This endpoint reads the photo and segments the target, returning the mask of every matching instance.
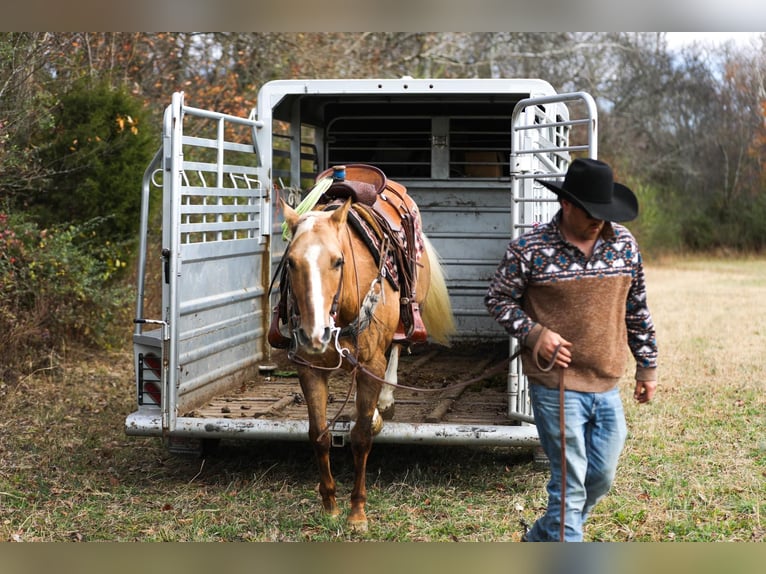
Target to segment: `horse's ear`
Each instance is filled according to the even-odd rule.
[[[350,208],[351,204],[351,198],[347,198],[343,205],[334,211],[331,216],[331,220],[337,225],[341,227],[346,223],[348,212]]]
[[[296,227],[300,216],[295,210],[280,197],[280,203],[282,211],[283,211],[284,219],[288,227],[292,232]]]

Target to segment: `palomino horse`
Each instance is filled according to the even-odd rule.
[[[386,387],[391,403],[393,387],[381,381],[396,382],[396,368],[400,345],[394,339],[400,320],[400,295],[382,275],[382,268],[358,234],[347,222],[351,205],[350,198],[334,210],[314,210],[301,215],[286,204],[282,205],[285,220],[292,236],[285,258],[293,305],[296,309],[292,328],[293,356],[308,409],[309,437],[315,452],[320,478],[319,490],[324,510],[333,516],[340,513],[336,498],[336,484],[331,471],[329,453],[331,442],[326,412],[328,400],[328,376],[339,367],[352,372],[356,383],[356,420],[349,434],[355,469],[355,479],[350,498],[349,526],[355,530],[366,530],[366,465],[374,437],[383,425],[376,408],[382,388]],[[445,345],[454,329],[454,322],[444,279],[437,255],[427,238],[423,237],[424,249],[418,262],[414,294],[422,310],[422,318],[429,335],[435,341]],[[386,353],[390,350],[390,360],[387,367]],[[347,326],[355,326],[350,334]]]

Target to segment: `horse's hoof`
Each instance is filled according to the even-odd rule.
[[[360,534],[368,532],[368,522],[366,518],[359,520],[349,520],[348,523],[349,529],[354,533]]]
[[[393,420],[395,413],[395,404],[393,403],[385,409],[380,409],[380,414],[383,420]]]
[[[323,509],[326,514],[332,517],[336,517],[340,515],[341,511],[340,508],[334,500],[332,501],[327,501],[323,502]]]
[[[371,430],[373,437],[379,434],[383,427],[383,418],[376,408],[373,416],[371,426]]]

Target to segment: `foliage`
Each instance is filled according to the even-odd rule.
[[[45,35],[38,33],[19,33],[15,34],[0,34],[0,199],[6,202],[28,194],[36,187],[45,185],[48,174],[39,160],[36,146],[31,144],[32,134],[50,131],[53,125],[51,110],[55,101],[55,96],[37,81],[37,75],[42,67],[45,54]]]
[[[617,56],[623,70],[613,86],[601,86],[602,97],[609,92],[608,107],[601,115],[601,149],[607,150],[615,166],[638,185],[662,192],[663,198],[652,198],[664,211],[653,213],[659,218],[652,230],[659,233],[651,242],[664,251],[728,249],[751,251],[764,249],[764,225],[749,214],[761,210],[764,187],[764,163],[766,159],[766,120],[762,80],[766,65],[763,51],[735,51],[729,45],[714,51],[697,44],[674,54],[662,49],[662,44],[648,45],[646,36],[636,35]],[[668,235],[671,228],[677,235]]]
[[[667,216],[685,220],[690,205],[694,207],[691,228],[677,236],[689,238],[687,249],[757,234],[757,228],[723,231],[720,218],[760,196],[766,183],[766,101],[763,97],[764,44],[743,48],[696,45],[671,52],[662,32],[640,33],[619,32],[495,33],[442,32],[312,33],[192,33],[78,32],[74,33],[7,33],[0,36],[0,72],[0,196],[50,192],[51,187],[75,185],[62,181],[53,168],[82,168],[84,156],[54,155],[55,163],[39,161],[49,142],[30,143],[30,136],[65,127],[61,105],[84,82],[112,87],[144,100],[149,118],[141,120],[138,127],[145,133],[160,125],[162,111],[174,91],[183,90],[190,105],[245,116],[255,104],[258,88],[268,80],[292,78],[401,77],[539,77],[547,80],[559,91],[586,90],[598,102],[600,150],[623,177],[668,195],[665,206],[677,210]],[[83,171],[69,173],[81,194],[89,196],[98,178]],[[58,151],[68,152],[74,136],[56,131]],[[709,242],[693,230],[697,222],[716,231]],[[80,146],[101,132],[82,130],[77,139]],[[113,171],[115,181],[142,171],[120,171],[119,165]],[[735,218],[722,223],[736,228],[745,219]],[[127,225],[117,210],[113,225]],[[87,151],[98,157],[98,146],[90,145]],[[743,243],[750,246],[760,243],[751,238]],[[667,234],[661,234],[655,241],[658,247]],[[728,247],[737,248],[744,242],[737,241]],[[677,249],[673,241],[666,248]]]
[[[735,198],[725,207],[717,203],[704,200],[693,201],[670,189],[636,183],[631,185],[639,200],[640,208],[639,218],[633,223],[629,224],[638,238],[644,252],[656,256],[667,254],[689,252],[716,252],[724,250],[753,253],[762,253],[766,248],[766,194],[751,199]]]
[[[41,226],[48,226],[67,222],[80,223],[108,215],[108,224],[99,225],[99,232],[106,241],[122,241],[134,238],[138,227],[138,216],[141,199],[141,179],[156,144],[157,129],[150,123],[141,103],[122,89],[115,89],[103,82],[93,82],[87,79],[77,82],[61,95],[60,100],[54,111],[54,129],[50,132],[39,133],[37,139],[41,160],[52,176],[44,187],[39,188],[28,200]]]
[[[629,225],[636,236],[644,254],[677,253],[683,249],[684,243],[681,231],[683,223],[673,216],[678,211],[673,204],[674,196],[666,191],[656,186],[646,185],[636,182],[630,182],[629,185],[638,198],[640,208],[637,220]]]
[[[101,243],[94,229],[102,222],[95,220],[82,224],[61,225],[42,229],[26,215],[0,213],[0,366],[0,379],[14,380],[20,371],[38,367],[40,362],[65,346],[78,342],[105,347],[116,343],[109,324],[127,308],[129,291],[112,277],[126,266],[120,259],[113,243]]]

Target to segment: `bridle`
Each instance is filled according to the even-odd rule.
[[[351,323],[342,327],[337,327],[340,298],[343,286],[345,264],[341,266],[338,284],[333,297],[329,312],[331,337],[334,341],[334,346],[340,357],[338,364],[334,367],[320,367],[297,357],[297,352],[300,345],[297,332],[300,325],[300,314],[294,294],[288,284],[286,297],[290,340],[288,352],[288,357],[291,361],[314,368],[331,370],[335,370],[341,366],[343,358],[339,338],[344,337],[352,337],[356,343],[358,335],[363,331],[368,328],[373,318],[375,308],[381,300],[385,303],[385,292],[382,284],[385,277],[385,258],[381,255],[376,276],[372,281],[363,299],[356,317]],[[272,279],[269,291],[270,298],[277,277],[281,276],[280,290],[284,288],[284,284],[289,282],[286,265],[292,243],[289,243]],[[386,235],[381,241],[381,253],[386,254],[390,244],[390,240]],[[356,277],[357,293],[357,300],[361,299],[358,276]],[[350,253],[352,260],[356,260],[352,247]],[[350,230],[346,226],[346,232],[350,235]]]

